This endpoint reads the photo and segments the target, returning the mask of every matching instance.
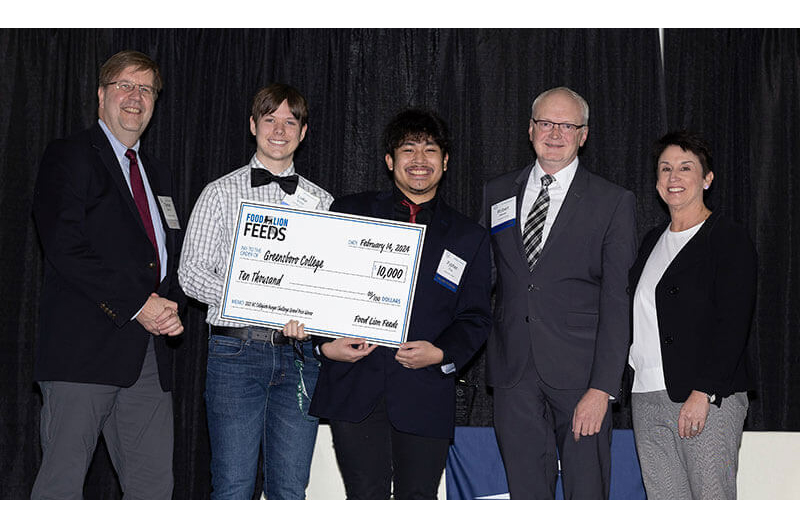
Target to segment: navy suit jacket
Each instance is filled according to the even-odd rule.
[[[490,305],[490,260],[488,232],[475,222],[457,212],[439,198],[426,232],[407,341],[426,340],[443,350],[445,356],[453,360],[457,368],[462,368],[485,342],[491,324]],[[394,359],[396,348],[378,347],[369,355],[354,363],[338,362],[324,358],[310,409],[311,414],[328,419],[358,422],[367,417],[384,396],[390,421],[399,431],[431,437],[448,438],[453,437],[455,414],[455,383],[453,375],[444,375],[438,364],[414,371],[403,367]],[[363,193],[337,199],[330,210],[393,220],[393,195],[391,191]],[[467,265],[455,293],[433,280],[445,249],[466,261]]]
[[[559,389],[600,389],[615,397],[619,393],[629,342],[629,301],[627,291],[627,273],[636,255],[635,199],[632,193],[588,171],[580,163],[534,269],[530,272],[519,227],[529,212],[520,210],[524,191],[533,165],[490,179],[484,187],[483,225],[490,225],[492,205],[516,196],[516,224],[494,231],[491,236],[496,276],[496,296],[493,328],[487,346],[487,380],[491,386],[509,388],[518,384],[531,357],[541,379],[550,386]]]
[[[162,214],[168,256],[166,277],[159,285],[155,250],[148,238],[131,193],[110,143],[99,124],[73,136],[51,142],[43,156],[34,193],[33,212],[45,259],[44,279],[40,301],[40,318],[33,379],[107,384],[124,387],[131,386],[138,379],[150,334],[133,318],[153,291],[184,306],[185,298],[179,287],[176,274],[180,248],[179,232],[168,227]],[[161,163],[140,150],[139,155],[155,196],[173,196],[170,173]],[[160,335],[155,341],[160,380],[163,390],[170,390],[172,381],[172,349]]]
[[[656,307],[664,374],[668,395],[673,402],[685,402],[693,389],[715,395],[715,404],[720,406],[722,398],[750,388],[745,352],[755,304],[757,276],[757,254],[745,229],[714,212],[673,259],[656,286]],[[632,298],[644,267],[654,247],[668,224],[664,224],[650,231],[643,240],[638,257],[630,272],[630,289]]]

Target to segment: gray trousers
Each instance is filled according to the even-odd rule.
[[[531,358],[521,381],[513,388],[494,388],[494,427],[505,469],[511,499],[555,499],[559,462],[565,499],[608,499],[610,487],[611,406],[607,411],[598,434],[582,437],[576,442],[571,431],[573,411],[587,390],[561,390],[550,387],[539,378]]]
[[[671,402],[666,391],[632,393],[632,415],[635,440],[644,483],[648,499],[735,499],[738,456],[744,422],[748,407],[747,395],[743,391],[724,398],[720,407],[711,404],[704,430],[693,438],[679,438],[677,423],[682,403]]]
[[[125,499],[171,499],[173,487],[172,456],[173,452],[173,412],[171,392],[163,392],[160,386],[154,348],[151,339],[140,376],[136,383],[128,388],[97,384],[51,381],[40,382],[43,398],[40,429],[43,458],[31,495],[31,499],[81,499],[85,477],[101,431],[104,437]]]

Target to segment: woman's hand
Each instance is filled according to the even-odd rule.
[[[710,406],[708,397],[705,393],[695,390],[693,390],[689,397],[680,409],[678,421],[678,430],[680,438],[692,438],[698,435],[703,431],[707,418]]]

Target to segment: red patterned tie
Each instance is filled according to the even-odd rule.
[[[160,263],[159,252],[147,198],[137,160],[136,152],[132,149],[128,149],[124,155],[130,160],[130,181],[134,200],[140,215],[150,241],[155,249],[157,270],[160,278]]]
[[[405,199],[401,203],[409,208],[410,212],[410,216],[409,223],[416,223],[416,218],[417,214],[422,208],[421,206],[413,203]]]

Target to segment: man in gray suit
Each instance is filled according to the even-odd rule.
[[[534,100],[528,133],[537,158],[534,164],[489,180],[484,187],[483,220],[490,225],[496,278],[496,298],[493,328],[488,343],[487,380],[494,389],[494,424],[508,479],[511,499],[554,499],[560,454],[564,498],[581,499],[605,499],[609,496],[611,423],[609,400],[618,394],[629,343],[629,305],[626,275],[636,255],[635,202],[633,194],[588,171],[578,161],[578,150],[587,141],[589,106],[581,96],[566,87],[547,90]]]

